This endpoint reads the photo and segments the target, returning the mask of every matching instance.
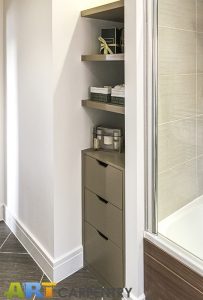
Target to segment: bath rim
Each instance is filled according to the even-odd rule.
[[[197,273],[202,276],[203,276],[203,261],[187,251],[173,242],[169,240],[160,234],[156,235],[146,231],[144,233],[144,238],[146,239],[167,253]]]

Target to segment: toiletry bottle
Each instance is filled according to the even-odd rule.
[[[98,138],[94,138],[94,142],[93,146],[94,150],[99,150],[99,139]]]
[[[102,129],[97,129],[96,133],[98,141],[98,145],[99,143],[98,148],[102,148],[102,143],[103,133]]]
[[[119,133],[114,131],[113,136],[113,140],[114,150],[119,151],[120,149],[120,145],[119,141],[120,137],[119,139]]]

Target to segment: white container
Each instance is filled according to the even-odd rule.
[[[109,87],[90,87],[90,92],[92,93],[103,94],[108,95],[106,94],[111,94],[111,89],[113,88]]]

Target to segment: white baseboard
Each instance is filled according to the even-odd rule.
[[[145,296],[143,293],[141,296],[137,297],[132,294],[131,299],[134,300],[145,300]]]
[[[47,276],[51,281],[53,278],[53,259],[45,250],[42,246],[39,241],[37,241],[22,223],[15,217],[12,214],[6,206],[5,207],[5,217],[4,215],[5,222],[14,234],[32,257]]]
[[[54,282],[59,282],[73,274],[79,270],[83,267],[83,248],[82,246],[77,248],[56,260],[55,259],[54,266]]]
[[[82,246],[75,249],[61,257],[55,260],[44,248],[41,244],[32,234],[26,227],[26,226],[19,221],[16,217],[12,215],[8,208],[5,206],[4,220],[8,226],[21,243],[42,270],[50,280],[57,283],[68,277],[73,274],[79,270],[83,267],[83,248]]]
[[[4,219],[4,205],[2,205],[4,204],[0,205],[0,221],[3,221]]]
[[[124,298],[122,299],[129,300],[145,300],[145,295],[143,294],[138,297],[137,297],[131,292],[130,294],[130,298],[128,298],[126,293],[125,290],[123,296]]]

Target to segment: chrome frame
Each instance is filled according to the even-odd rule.
[[[152,55],[152,107],[152,124],[153,150],[153,159],[152,166],[153,192],[153,196],[154,200],[152,204],[152,212],[153,216],[152,229],[152,233],[158,234],[158,0],[154,0],[153,7],[153,26],[152,30],[153,34]]]
[[[147,231],[157,235],[158,233],[158,0],[148,0],[147,3],[147,74],[146,78],[147,82],[147,100],[146,111],[147,143],[147,175],[148,173],[147,184],[148,186],[146,212],[147,219],[146,226]]]

